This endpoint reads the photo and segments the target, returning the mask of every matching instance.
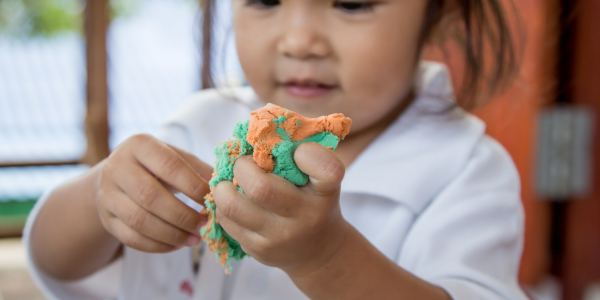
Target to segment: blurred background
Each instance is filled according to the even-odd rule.
[[[163,119],[201,86],[200,69],[200,0],[0,0],[0,299],[44,299],[27,274],[25,257],[20,236],[27,214],[44,191],[81,173],[103,158],[124,139],[135,133],[156,133]],[[523,37],[517,41],[521,56],[521,75],[506,93],[475,113],[488,124],[488,133],[500,141],[513,156],[522,178],[522,196],[526,214],[526,242],[519,279],[533,300],[600,299],[600,121],[596,120],[600,111],[600,0],[520,0],[513,3],[520,17],[511,19],[514,29]],[[218,82],[243,83],[243,76],[236,57],[230,26],[231,13],[228,1],[217,1],[214,72]],[[455,77],[460,78],[459,50],[450,48],[442,57],[434,48],[427,51],[426,58],[442,60],[451,66]]]

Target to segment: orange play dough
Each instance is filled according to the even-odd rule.
[[[281,127],[292,137],[292,141],[300,141],[321,132],[327,131],[341,138],[347,135],[350,129],[352,121],[343,115],[338,113],[316,118],[309,118],[270,103],[264,107],[251,112],[248,132],[246,140],[254,147],[253,157],[259,166],[269,172],[273,171],[275,163],[272,157],[272,151],[275,146],[283,140],[276,130],[278,126],[273,120],[280,116],[284,116],[288,119],[281,124]]]

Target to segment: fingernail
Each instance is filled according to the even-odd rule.
[[[192,235],[188,238],[187,243],[187,245],[190,246],[194,246],[198,244],[200,240],[200,238],[198,236]]]

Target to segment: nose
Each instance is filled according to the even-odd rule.
[[[301,16],[296,16],[289,19],[289,21],[283,29],[282,33],[277,45],[277,49],[279,53],[289,58],[299,59],[303,60],[317,58],[324,58],[330,54],[330,47],[325,36],[318,30],[318,25],[313,18]]]

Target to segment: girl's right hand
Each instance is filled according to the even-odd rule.
[[[126,246],[142,251],[156,253],[173,251],[185,246],[194,246],[200,242],[199,228],[206,223],[206,217],[197,212],[176,198],[172,193],[179,191],[198,203],[203,204],[203,198],[209,191],[208,181],[212,172],[212,168],[191,154],[162,142],[148,135],[140,134],[131,137],[117,147],[103,163],[96,189],[96,204],[103,227]]]

